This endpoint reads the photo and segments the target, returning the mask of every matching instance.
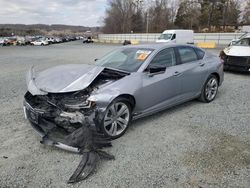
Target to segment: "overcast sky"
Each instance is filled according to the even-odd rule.
[[[4,24],[8,23],[15,24],[39,24],[37,23],[46,24],[63,24],[70,25],[93,26],[100,26],[105,13],[106,0],[0,0],[0,24]]]

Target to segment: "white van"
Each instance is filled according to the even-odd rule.
[[[170,43],[187,44],[194,44],[194,34],[193,30],[165,30],[160,36],[156,42],[160,43],[161,42]]]

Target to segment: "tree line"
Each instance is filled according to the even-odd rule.
[[[149,33],[161,32],[166,29],[192,29],[199,32],[224,31],[234,31],[239,25],[248,24],[250,25],[250,0],[245,1],[241,0],[178,0],[180,1],[172,0],[108,0],[108,5],[106,9],[106,15],[103,20],[104,24],[103,29],[104,33],[131,33],[151,32]]]
[[[0,24],[0,37],[6,37],[14,35],[22,36],[37,35],[53,35],[58,36],[73,35],[71,36],[78,35],[82,35],[87,31],[91,31],[92,33],[96,33],[100,32],[100,27],[93,27],[75,26],[63,25],[55,24],[51,25],[41,24],[33,24],[29,25],[21,24]]]

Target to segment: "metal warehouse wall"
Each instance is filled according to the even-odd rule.
[[[226,45],[233,39],[235,39],[241,36],[244,33],[194,33],[194,41],[195,43],[202,42],[214,42],[218,45]],[[99,40],[122,41],[127,40],[137,40],[141,42],[153,42],[159,37],[161,33],[142,33],[140,34],[99,34],[98,37]]]

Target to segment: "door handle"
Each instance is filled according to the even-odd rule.
[[[177,76],[181,75],[181,72],[175,71],[177,72],[174,72],[173,76]]]
[[[200,66],[204,66],[206,64],[204,62],[200,62],[199,65]]]

